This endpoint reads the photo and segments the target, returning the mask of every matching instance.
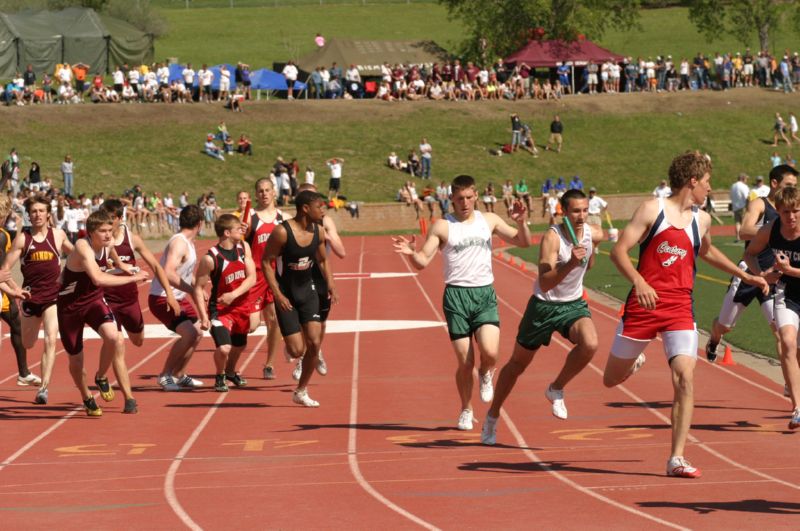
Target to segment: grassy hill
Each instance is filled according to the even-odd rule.
[[[693,147],[710,153],[715,163],[715,188],[727,188],[740,171],[764,175],[769,168],[772,116],[776,110],[786,113],[797,105],[798,97],[757,89],[742,89],[724,93],[699,93],[578,96],[559,102],[487,102],[273,101],[248,103],[243,114],[226,112],[220,104],[165,105],[157,104],[13,107],[3,110],[7,142],[16,146],[23,158],[23,172],[30,160],[38,160],[45,174],[60,182],[59,165],[65,153],[74,155],[77,190],[118,192],[138,181],[148,190],[177,193],[187,188],[193,195],[214,188],[224,204],[231,205],[235,191],[266,175],[276,156],[298,159],[301,166],[311,165],[325,183],[327,174],[323,161],[335,155],[344,158],[343,194],[364,201],[393,201],[396,190],[408,175],[387,168],[383,163],[390,150],[404,156],[426,135],[434,148],[433,179],[448,179],[460,173],[472,174],[482,183],[524,178],[535,190],[546,177],[579,175],[604,193],[649,191],[663,176],[673,155]],[[537,141],[543,143],[551,116],[558,111],[565,125],[565,145],[562,154],[542,153],[536,160],[525,152],[497,158],[487,152],[510,139],[510,111],[514,110],[533,126]],[[254,157],[232,157],[223,164],[200,153],[205,137],[223,118],[234,136],[246,131],[256,146]]]

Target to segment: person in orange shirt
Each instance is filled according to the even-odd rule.
[[[85,90],[85,85],[86,77],[89,71],[89,65],[82,63],[77,63],[71,67],[75,77],[75,91],[82,100]]]

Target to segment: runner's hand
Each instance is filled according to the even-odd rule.
[[[510,216],[513,221],[518,222],[525,222],[527,218],[527,214],[528,212],[527,207],[523,201],[519,200],[515,200],[513,204],[510,212]]]
[[[168,290],[166,300],[167,308],[172,310],[173,314],[176,316],[180,315],[181,311],[180,305],[170,290]]]
[[[773,268],[771,268],[762,272],[761,275],[769,284],[775,284],[779,280],[782,275],[779,271],[777,271]]]
[[[571,258],[569,262],[573,267],[579,266],[587,256],[587,251],[585,247],[581,246],[574,246],[572,249]]]
[[[410,256],[416,252],[415,245],[416,247],[416,236],[412,235],[409,240],[402,236],[393,237],[394,247],[397,253]]]
[[[743,281],[748,284],[752,285],[759,288],[765,296],[769,294],[770,286],[766,279],[761,276],[756,276],[747,274]]]
[[[328,296],[331,301],[332,304],[338,304],[339,300],[338,294],[335,287],[331,286],[328,290]]]
[[[281,310],[286,312],[291,311],[293,307],[290,301],[284,295],[275,293],[275,301],[276,307],[280,308]]]
[[[23,300],[27,300],[31,298],[32,297],[30,289],[19,288],[16,292],[12,294],[12,297],[18,299]]]
[[[149,279],[149,274],[146,272],[140,270],[139,272],[133,275],[135,282],[143,282]]]
[[[203,318],[200,322],[200,326],[201,330],[206,331],[210,330],[210,322],[208,318],[206,317],[207,318]]]
[[[645,281],[643,279],[640,283],[634,284],[634,287],[639,304],[645,309],[650,310],[655,310],[657,302],[659,298],[657,292]]]
[[[791,268],[791,264],[789,258],[784,254],[780,252],[775,252],[775,269],[781,273],[786,274]]]
[[[237,297],[234,297],[233,292],[228,292],[218,297],[218,302],[225,306],[230,306]]]

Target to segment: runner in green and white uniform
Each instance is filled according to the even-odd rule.
[[[461,412],[458,422],[458,429],[471,430],[475,421],[471,404],[475,358],[472,342],[473,335],[480,354],[479,376],[481,401],[490,402],[493,396],[492,379],[499,349],[499,318],[495,293],[492,285],[494,280],[491,263],[492,235],[495,234],[510,244],[526,247],[530,244],[530,234],[527,225],[527,210],[522,202],[517,201],[512,208],[511,217],[518,225],[515,229],[494,213],[479,213],[475,208],[477,197],[474,178],[462,175],[455,178],[451,184],[453,212],[434,223],[421,250],[416,252],[414,236],[409,240],[400,236],[394,238],[394,246],[398,253],[408,256],[412,265],[418,269],[423,269],[431,262],[437,250],[441,250],[444,258],[445,287],[443,306],[450,337],[458,362],[456,381],[461,401]]]
[[[553,415],[561,419],[567,418],[563,389],[591,360],[598,347],[597,335],[587,303],[583,298],[583,278],[595,259],[594,248],[602,238],[602,231],[597,227],[586,223],[588,216],[588,199],[581,190],[569,190],[560,199],[565,218],[565,223],[551,226],[543,236],[540,251],[539,273],[534,288],[534,294],[530,299],[520,324],[512,357],[500,372],[494,399],[484,422],[481,439],[484,444],[494,445],[496,440],[496,424],[502,405],[540,347],[549,345],[555,331],[576,345],[569,353],[559,374],[546,390],[545,395],[552,404]],[[575,246],[566,221],[571,222],[577,242]]]

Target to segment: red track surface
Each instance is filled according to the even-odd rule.
[[[171,340],[149,339],[141,349],[129,346],[128,359],[141,411],[137,416],[121,415],[122,396],[104,407],[103,418],[90,418],[74,408],[79,397],[68,376],[65,354],[59,353],[48,406],[32,405],[34,390],[15,386],[13,359],[6,341],[0,361],[0,460],[0,516],[3,529],[58,528],[162,529],[243,527],[248,528],[564,528],[640,529],[644,527],[797,529],[800,525],[800,468],[797,461],[798,436],[786,430],[789,406],[778,385],[743,367],[722,368],[699,362],[696,377],[697,404],[687,457],[705,473],[698,481],[664,477],[670,437],[668,418],[672,391],[659,342],[648,348],[648,365],[622,388],[605,390],[599,377],[616,327],[615,311],[591,302],[602,345],[593,365],[567,387],[568,422],[554,418],[542,393],[559,368],[568,346],[558,338],[538,355],[507,401],[495,448],[479,445],[479,431],[459,432],[454,427],[459,410],[454,383],[454,360],[444,328],[329,334],[323,345],[331,373],[313,378],[309,393],[323,405],[309,410],[291,403],[291,366],[279,362],[277,381],[260,379],[265,345],[253,336],[242,361],[251,386],[218,395],[211,387],[196,392],[163,393],[154,382]],[[342,302],[333,310],[332,319],[440,320],[441,273],[439,261],[415,277],[355,278],[338,282]],[[508,360],[520,315],[532,290],[532,276],[498,260],[494,261],[503,330],[501,364]],[[348,258],[334,263],[337,272],[409,272],[405,263],[392,252],[389,238],[347,238]],[[191,373],[211,383],[213,343],[207,337],[190,365]],[[88,341],[87,373],[96,369],[98,341]],[[482,419],[487,407],[476,400],[475,413]],[[39,360],[39,346],[28,355],[31,364]]]

